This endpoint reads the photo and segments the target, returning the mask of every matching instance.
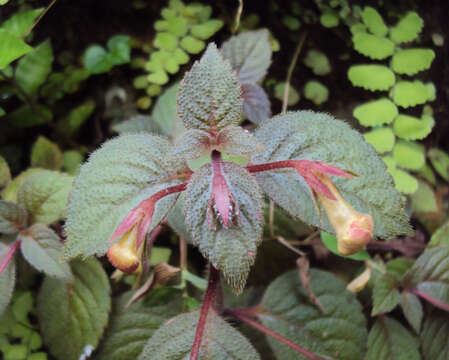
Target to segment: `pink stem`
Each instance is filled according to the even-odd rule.
[[[4,270],[7,266],[13,257],[15,253],[18,249],[20,245],[21,241],[17,241],[9,245],[9,248],[5,256],[2,260],[0,264],[0,276]]]
[[[187,187],[187,183],[183,183],[181,184],[172,186],[159,191],[154,194],[149,198],[153,200],[154,204],[155,203],[162,198],[171,194],[184,191]]]
[[[284,168],[291,168],[295,169],[295,160],[286,160],[282,161],[277,161],[273,162],[246,166],[246,170],[250,172],[250,173],[266,171]]]
[[[324,360],[326,359],[309,351],[298,345],[292,341],[277,333],[254,320],[244,315],[243,315],[242,311],[237,311],[229,309],[225,309],[224,313],[230,315],[235,318],[239,319],[241,321],[246,323],[254,328],[275,339],[286,345],[299,353],[310,359],[315,360]]]
[[[190,360],[198,360],[200,347],[203,335],[205,329],[207,316],[210,309],[214,303],[217,285],[219,281],[220,277],[219,271],[211,264],[209,277],[208,286],[201,308],[200,317],[197,325],[196,332],[190,358]]]
[[[448,311],[449,311],[449,304],[446,303],[438,300],[416,289],[408,289],[408,291],[418,296],[432,304],[437,307],[443,310]]]

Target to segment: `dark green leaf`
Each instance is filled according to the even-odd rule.
[[[129,36],[125,35],[115,35],[108,40],[107,45],[109,52],[108,58],[112,65],[119,65],[127,63],[130,61],[131,44],[131,40]]]
[[[399,284],[394,276],[388,273],[387,273],[382,276],[378,277],[374,283],[373,292],[373,308],[371,313],[372,317],[382,313],[386,313],[394,309],[398,305],[401,300],[401,297],[398,288]]]
[[[32,107],[28,105],[24,105],[20,107],[16,110],[8,114],[7,117],[8,121],[14,126],[20,128],[24,128],[47,124],[53,117],[51,110],[47,107],[41,104]]]
[[[420,331],[421,325],[423,317],[423,308],[421,302],[417,296],[407,291],[403,291],[401,297],[401,305],[404,315],[410,324],[417,333],[421,332]]]
[[[83,64],[85,68],[89,70],[93,74],[100,74],[109,71],[113,65],[109,59],[107,51],[101,46],[97,45],[93,45],[87,49],[83,57]]]
[[[422,331],[420,335],[420,338],[422,346],[423,360],[445,360],[449,359],[449,317],[448,313],[434,309],[424,322]]]
[[[40,136],[34,144],[32,148],[31,155],[31,167],[37,167],[44,168],[52,170],[59,170],[62,166],[63,160],[61,151],[56,143],[54,143],[43,136]]]

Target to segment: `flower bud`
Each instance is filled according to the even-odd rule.
[[[363,249],[372,238],[374,226],[372,218],[370,215],[359,213],[343,198],[333,183],[327,175],[317,173],[316,175],[328,188],[335,199],[330,199],[329,197],[319,193],[316,193],[319,198],[322,205],[332,226],[335,230],[338,242],[338,249],[341,254],[347,256],[355,253]]]
[[[137,230],[134,226],[134,228],[123,235],[120,241],[110,247],[107,253],[107,257],[113,266],[123,272],[129,274],[138,273],[141,269],[141,253],[143,249],[143,245],[136,251]]]

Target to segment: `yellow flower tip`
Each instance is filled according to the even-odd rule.
[[[138,257],[136,252],[130,247],[125,244],[120,243],[116,243],[110,247],[107,253],[107,257],[113,266],[123,272],[128,274],[132,274],[138,270],[140,263],[139,257]]]
[[[355,213],[353,217],[348,221],[347,225],[339,235],[337,232],[338,245],[338,249],[341,254],[347,256],[356,253],[364,248],[373,236],[374,224],[371,216],[366,214]]]

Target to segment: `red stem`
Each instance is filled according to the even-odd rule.
[[[200,347],[203,335],[205,329],[207,316],[210,309],[214,304],[215,297],[217,285],[220,279],[220,275],[218,270],[211,264],[210,269],[208,285],[202,305],[199,320],[197,325],[196,332],[192,349],[190,357],[190,360],[198,360]]]
[[[449,312],[449,304],[446,303],[438,300],[416,289],[408,289],[408,291],[418,296],[432,304],[437,307],[441,309]]]
[[[2,260],[0,264],[0,276],[4,270],[7,266],[13,257],[15,253],[18,249],[20,245],[21,241],[17,241],[9,245],[9,248],[5,256]]]
[[[162,198],[171,194],[184,191],[187,187],[187,183],[182,183],[182,184],[171,186],[157,192],[150,197],[154,202],[155,203]]]
[[[246,323],[256,329],[288,346],[297,352],[312,360],[324,360],[326,359],[309,351],[298,345],[292,341],[277,333],[254,320],[244,315],[241,311],[237,311],[229,309],[225,309],[224,313],[230,315],[235,318],[239,319],[241,321]]]
[[[246,166],[246,170],[250,172],[250,173],[266,171],[284,168],[295,168],[295,161],[297,160],[286,160],[282,161],[277,161],[273,162]]]

